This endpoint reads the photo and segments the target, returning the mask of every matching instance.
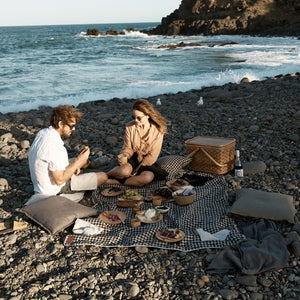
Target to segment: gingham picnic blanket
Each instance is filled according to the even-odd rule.
[[[224,177],[217,175],[202,186],[195,186],[196,196],[195,200],[192,204],[185,206],[180,206],[172,202],[163,204],[171,208],[161,221],[151,224],[143,224],[139,227],[131,228],[130,221],[134,216],[131,208],[120,208],[116,206],[118,197],[105,197],[101,195],[101,190],[108,188],[115,187],[118,185],[103,185],[93,192],[92,199],[94,203],[94,207],[98,209],[99,213],[108,210],[116,210],[123,211],[127,216],[125,221],[125,225],[121,224],[114,226],[107,225],[99,218],[85,218],[85,220],[104,229],[101,233],[95,236],[73,235],[72,242],[69,246],[90,245],[105,247],[127,247],[142,246],[185,251],[185,252],[208,248],[222,248],[227,245],[233,245],[238,243],[243,237],[232,219],[227,215],[228,203],[228,193]],[[177,228],[183,231],[185,235],[184,239],[175,243],[169,243],[161,241],[156,238],[156,233],[163,228]],[[196,229],[200,228],[212,234],[225,229],[231,230],[225,241],[215,240],[202,241]],[[148,191],[153,191],[165,185],[166,181],[158,181],[137,189],[140,195],[146,196]],[[141,209],[145,210],[152,207],[151,202],[144,202]],[[65,246],[68,239],[70,235],[65,238]],[[125,190],[133,187],[124,186]]]

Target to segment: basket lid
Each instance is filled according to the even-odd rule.
[[[233,138],[214,137],[205,136],[197,136],[199,137],[195,137],[184,142],[187,144],[191,144],[215,146],[222,146],[235,142],[235,139]]]

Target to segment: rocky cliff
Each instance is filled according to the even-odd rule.
[[[180,7],[168,16],[163,18],[161,24],[149,32],[150,34],[171,35],[188,35],[203,34],[207,35],[228,34],[270,35],[281,35],[300,36],[300,0],[206,0],[182,0]]]

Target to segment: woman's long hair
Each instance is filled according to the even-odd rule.
[[[156,110],[152,104],[145,99],[138,99],[134,104],[132,109],[140,111],[146,115],[149,116],[149,122],[151,122],[155,124],[158,129],[162,134],[166,134],[168,133],[167,129],[167,125],[169,125],[170,121],[165,118]]]

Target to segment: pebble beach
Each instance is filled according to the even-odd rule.
[[[63,243],[67,234],[73,232],[71,227],[53,236],[23,215],[14,210],[22,206],[33,193],[27,160],[29,148],[37,132],[48,125],[52,108],[47,106],[34,110],[16,113],[0,114],[0,222],[14,217],[28,221],[27,229],[0,236],[0,300],[43,299],[110,299],[250,299],[254,300],[271,299],[300,299],[300,223],[275,222],[279,231],[285,239],[289,252],[289,260],[286,268],[255,275],[232,274],[212,275],[206,273],[206,268],[219,249],[205,249],[197,251],[185,252],[148,248],[146,253],[141,253],[132,248],[104,248],[92,246],[66,247]],[[186,155],[185,141],[196,136],[235,137],[242,162],[264,161],[267,169],[262,173],[256,173],[237,178],[231,173],[224,175],[230,192],[230,203],[234,202],[234,190],[242,188],[250,188],[289,195],[293,197],[298,219],[300,220],[299,206],[300,116],[300,72],[268,78],[262,81],[232,83],[172,94],[163,94],[147,98],[153,105],[160,97],[161,105],[156,107],[171,123],[165,136],[161,155]],[[116,164],[116,156],[122,147],[125,124],[131,120],[132,106],[136,99],[123,99],[115,98],[108,101],[101,100],[79,104],[78,108],[83,112],[83,117],[69,139],[65,141],[70,157],[76,156],[86,144],[91,148],[91,159],[97,161],[100,169],[106,171]],[[86,193],[82,204],[91,206],[91,193]],[[196,106],[199,96],[203,97],[204,105]]]

